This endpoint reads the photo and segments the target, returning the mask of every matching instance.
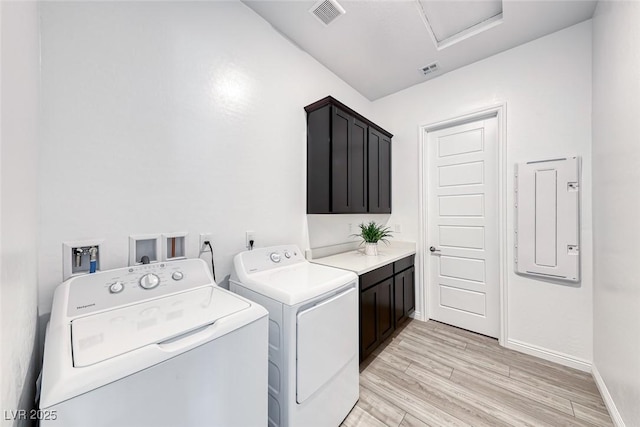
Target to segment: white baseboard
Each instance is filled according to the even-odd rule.
[[[430,319],[425,318],[421,312],[417,310],[416,310],[409,316],[412,317],[414,319],[425,322]]]
[[[614,426],[619,427],[625,427],[625,424],[612,398],[604,381],[596,367],[594,363],[592,366],[592,374],[598,389],[608,410],[613,422]]]
[[[546,360],[577,369],[586,372],[591,372],[592,366],[590,362],[580,359],[561,353],[542,348],[537,346],[521,342],[517,340],[508,339],[505,346],[510,349],[534,356]]]

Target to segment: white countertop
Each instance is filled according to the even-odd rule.
[[[364,254],[364,246],[357,249],[325,257],[309,260],[313,263],[339,268],[352,271],[359,275],[363,274],[416,253],[416,244],[412,242],[390,241],[389,245],[382,243],[378,244],[378,256],[369,256]]]

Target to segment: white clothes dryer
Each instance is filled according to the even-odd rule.
[[[294,244],[255,249],[238,254],[234,259],[234,268],[230,282],[231,290],[265,307],[269,312],[269,401],[268,405],[269,427],[330,427],[339,426],[359,399],[358,328],[358,277],[352,272],[310,263],[305,260],[300,250]]]
[[[41,422],[42,426],[137,426],[265,426],[267,422],[267,341],[268,319],[266,310],[255,303],[216,286],[205,262],[197,258],[123,268],[75,277],[61,284],[56,290],[45,342],[40,409],[50,415],[51,420]]]

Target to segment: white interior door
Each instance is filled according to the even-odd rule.
[[[493,337],[499,337],[499,240],[498,217],[498,163],[497,118],[493,117],[427,133],[428,200],[427,229],[429,272],[428,281],[430,318],[449,324]]]

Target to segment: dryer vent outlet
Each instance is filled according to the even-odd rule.
[[[321,0],[313,5],[313,7],[308,11],[313,15],[325,26],[327,26],[340,16],[345,14],[346,12],[343,7],[334,0]]]

